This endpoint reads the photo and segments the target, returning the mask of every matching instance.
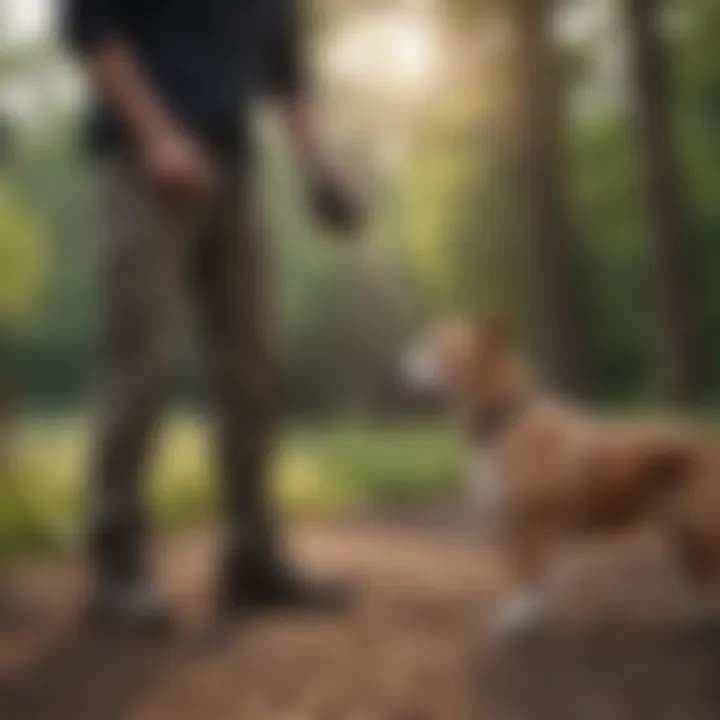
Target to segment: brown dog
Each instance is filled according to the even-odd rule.
[[[560,542],[574,536],[615,530],[649,521],[660,525],[691,578],[707,583],[720,577],[720,442],[682,423],[606,423],[588,416],[572,406],[538,390],[515,355],[502,323],[495,321],[475,327],[458,321],[435,329],[408,358],[405,370],[411,385],[441,392],[480,452],[494,488],[495,515],[502,518],[504,539],[521,591],[505,607],[499,620],[503,629],[511,630],[530,624],[541,606],[537,589]]]

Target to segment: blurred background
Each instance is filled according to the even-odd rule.
[[[461,482],[462,456],[452,433],[436,420],[412,416],[397,386],[397,360],[408,341],[433,318],[453,313],[476,318],[499,310],[513,319],[534,361],[552,386],[622,412],[679,403],[711,417],[720,397],[720,169],[720,4],[713,0],[309,0],[305,5],[308,55],[327,132],[372,199],[373,217],[360,243],[352,245],[322,234],[305,212],[302,186],[269,108],[258,108],[263,200],[276,249],[275,298],[288,429],[277,459],[281,498],[291,512],[325,513],[358,506],[416,501]],[[94,232],[90,180],[78,140],[84,89],[79,73],[59,47],[54,0],[0,0],[0,343],[1,447],[0,552],[73,547],[79,534],[95,360]],[[203,371],[189,323],[187,341],[178,372],[176,399],[154,476],[153,499],[160,518],[168,524],[202,520],[213,506],[212,467],[202,426]]]

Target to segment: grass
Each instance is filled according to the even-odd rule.
[[[447,489],[461,478],[460,450],[450,431],[434,425],[374,427],[348,423],[322,427],[290,429],[279,444],[274,465],[274,484],[282,510],[290,515],[328,515],[365,507],[403,503],[430,497]],[[37,418],[25,424],[18,434],[11,456],[0,470],[0,556],[29,552],[70,551],[78,546],[82,534],[90,435],[87,423],[80,417]],[[162,527],[176,527],[208,521],[215,513],[217,485],[209,435],[200,419],[189,417],[175,417],[169,422],[161,438],[148,485],[148,504],[157,523]]]

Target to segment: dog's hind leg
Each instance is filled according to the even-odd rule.
[[[710,592],[720,590],[720,529],[709,529],[705,532],[700,528],[680,522],[673,522],[669,528],[669,538],[671,547],[683,575],[696,589],[702,592]]]

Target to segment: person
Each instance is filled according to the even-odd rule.
[[[292,0],[70,0],[66,9],[66,38],[89,76],[92,98],[87,137],[97,176],[104,370],[91,498],[90,557],[95,576],[89,603],[90,617],[131,627],[159,626],[169,619],[167,609],[152,590],[147,567],[146,523],[142,505],[144,470],[161,412],[173,354],[178,312],[187,292],[196,303],[216,409],[225,534],[219,596],[223,609],[238,610],[276,605],[306,605],[337,597],[336,589],[308,582],[284,559],[268,488],[268,460],[274,437],[276,402],[271,370],[266,250],[253,203],[253,147],[250,120],[251,103],[263,96],[274,98],[310,190],[309,197],[321,220],[349,234],[362,222],[362,208],[355,191],[327,156],[314,121],[302,59],[299,10]]]

